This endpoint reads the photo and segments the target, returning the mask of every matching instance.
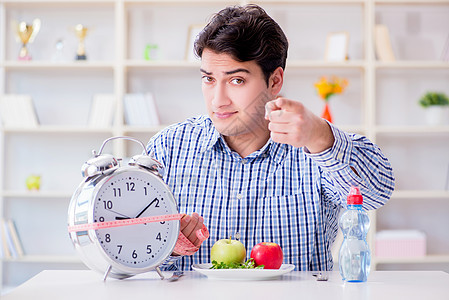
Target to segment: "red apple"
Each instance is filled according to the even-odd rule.
[[[270,242],[263,242],[256,245],[252,248],[250,256],[254,261],[257,266],[264,265],[264,269],[279,269],[283,262],[283,253],[281,248],[278,244]]]

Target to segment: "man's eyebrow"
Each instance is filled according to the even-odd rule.
[[[239,68],[237,69],[225,72],[226,75],[229,75],[241,72],[250,73],[249,70],[243,68]]]
[[[234,70],[223,72],[227,75],[229,75],[241,72],[250,73],[250,71],[246,69],[242,68],[239,68]],[[205,70],[200,68],[200,70],[201,72],[206,74],[207,75],[212,75],[212,72],[208,72]]]
[[[212,75],[212,72],[208,72],[201,68],[200,67],[200,72],[205,73],[207,75]]]

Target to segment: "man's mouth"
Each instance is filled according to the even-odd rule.
[[[215,116],[219,119],[226,119],[237,113],[238,112],[234,111],[232,112],[214,112]]]

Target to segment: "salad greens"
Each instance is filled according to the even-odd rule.
[[[265,265],[256,266],[253,258],[250,259],[243,263],[226,263],[222,262],[218,263],[216,260],[212,261],[212,265],[211,269],[263,269]]]

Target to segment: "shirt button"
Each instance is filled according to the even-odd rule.
[[[240,200],[243,198],[242,194],[237,194],[237,199]]]

